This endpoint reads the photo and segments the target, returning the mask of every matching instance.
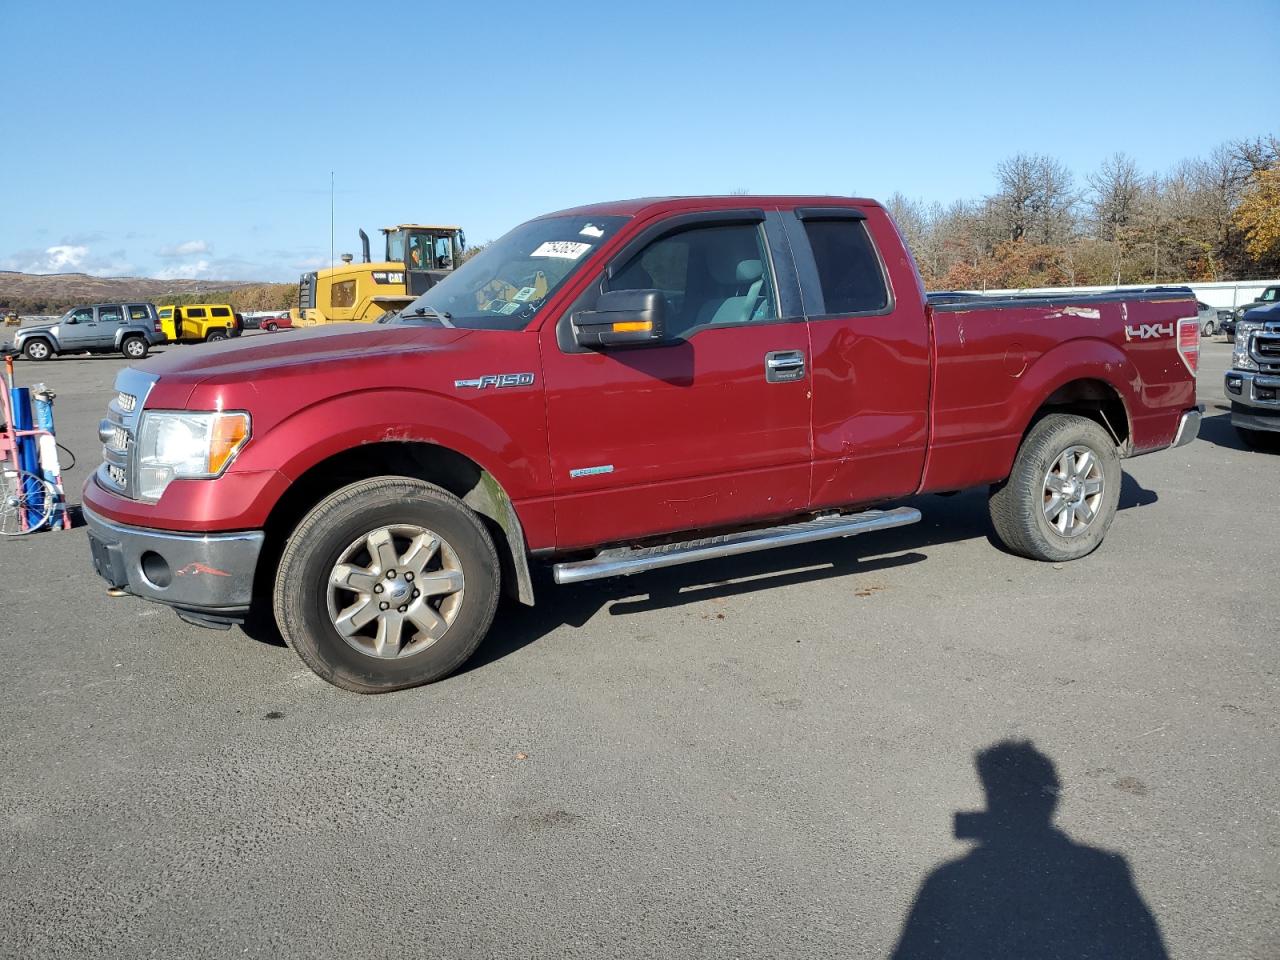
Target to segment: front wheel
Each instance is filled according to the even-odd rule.
[[[1039,421],[1024,438],[1007,481],[992,487],[988,508],[997,536],[1010,551],[1037,560],[1059,562],[1077,559],[1095,551],[1106,535],[1118,505],[1122,477],[1119,454],[1111,436],[1096,422],[1076,415],[1052,414]]]
[[[348,485],[321,502],[303,519],[285,544],[274,587],[274,612],[283,638],[320,677],[342,688],[362,693],[380,693],[424,684],[450,675],[470,657],[490,627],[499,597],[500,566],[492,539],[478,516],[455,497],[437,486],[406,477],[381,477]]]
[[[264,328],[267,332],[274,333],[278,331],[279,327],[277,323],[273,322],[268,322]]]
[[[48,359],[51,355],[52,351],[48,342],[42,339],[32,339],[27,342],[23,349],[24,354],[29,360],[39,361]]]
[[[1209,319],[1205,324],[1202,332],[1204,336],[1208,337],[1213,336],[1217,329],[1215,321]]]
[[[121,345],[121,352],[127,357],[131,359],[143,359],[148,355],[149,349],[149,345],[144,337],[136,336],[132,336],[125,339]]]

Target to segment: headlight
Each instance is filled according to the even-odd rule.
[[[1237,322],[1234,335],[1235,339],[1232,360],[1232,368],[1247,370],[1258,370],[1258,363],[1250,356],[1249,345],[1250,338],[1253,333],[1261,328],[1262,324],[1257,322]]]
[[[139,498],[157,501],[172,480],[183,478],[213,478],[220,475],[250,436],[250,416],[243,412],[205,412],[145,411],[139,433],[137,470]]]

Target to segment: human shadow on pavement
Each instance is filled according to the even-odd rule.
[[[988,801],[986,811],[955,814],[955,837],[977,842],[971,853],[936,868],[922,884],[893,954],[893,960],[987,960],[991,958],[1018,958],[1162,960],[1168,956],[1158,924],[1136,887],[1126,860],[1120,855],[1079,843],[1051,824],[1062,787],[1052,761],[1027,741],[1004,741],[979,752],[974,761]]]

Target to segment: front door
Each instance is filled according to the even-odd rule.
[[[67,319],[59,324],[59,338],[62,350],[66,352],[73,352],[86,349],[88,344],[96,335],[97,325],[93,307],[75,309]]]
[[[789,256],[770,257],[762,213],[717,218],[714,224],[686,217],[668,231],[655,226],[625,248],[575,308],[582,309],[599,291],[656,288],[665,300],[667,339],[659,345],[583,350],[572,345],[568,314],[541,332],[558,545],[561,549],[627,540],[660,533],[743,524],[803,511],[808,505],[811,455],[807,326],[802,322]]]

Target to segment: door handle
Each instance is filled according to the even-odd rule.
[[[802,351],[792,350],[771,352],[765,355],[765,377],[767,382],[789,382],[803,379],[805,375],[805,358]]]

